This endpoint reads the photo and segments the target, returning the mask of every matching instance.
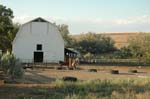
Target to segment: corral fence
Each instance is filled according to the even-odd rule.
[[[112,65],[119,66],[150,66],[150,62],[145,62],[138,59],[87,59],[89,60],[85,59],[80,59],[80,64],[89,64],[94,65],[92,64],[97,65],[107,65],[110,66],[108,65],[114,66]]]
[[[57,63],[36,63],[32,62],[34,63],[22,63],[22,65],[24,69],[29,68],[33,68],[31,69],[36,68],[42,68],[53,69],[58,66],[60,65]]]

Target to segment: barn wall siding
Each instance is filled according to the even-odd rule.
[[[34,55],[34,51],[38,51],[36,49],[37,44],[42,44],[42,50],[44,53],[44,62],[53,62],[64,61],[64,42],[62,38],[60,33],[56,27],[56,26],[53,25],[47,22],[29,22],[29,23],[22,25],[22,26],[17,34],[17,35],[14,42],[13,43],[13,52],[16,56],[18,58],[23,62],[27,62],[29,63],[33,62]]]

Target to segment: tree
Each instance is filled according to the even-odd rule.
[[[14,28],[13,29],[13,24],[12,20],[14,16],[13,17],[13,12],[10,8],[6,8],[6,6],[0,5],[0,49],[2,49],[4,51],[8,50],[11,44],[9,43],[9,39],[11,39],[7,37],[12,36],[12,32]]]
[[[117,58],[121,58],[119,59],[125,58],[123,59],[132,57],[131,49],[128,47],[122,47],[122,48],[115,52],[114,53],[114,57]]]
[[[85,59],[89,62],[91,62],[91,59],[94,58],[94,55],[88,52],[89,53],[87,53],[83,56],[84,58]]]
[[[79,41],[78,39],[76,46],[78,47],[76,47],[80,52],[84,54],[88,53],[95,54],[99,54],[113,51],[114,49],[114,44],[113,40],[108,37],[106,37],[102,35],[89,32],[90,33],[85,34],[81,34],[80,37]]]
[[[150,45],[150,34],[142,33],[139,34],[139,35],[129,40],[129,48],[130,48],[132,53],[134,57],[139,59],[139,60],[143,59],[145,62],[150,62],[150,48],[149,43]]]
[[[7,51],[11,52],[12,50],[12,43],[15,37],[17,32],[18,32],[20,25],[21,24],[15,23],[17,24],[13,24],[13,26],[12,30],[8,32],[6,36],[3,36],[3,40],[5,41],[4,44],[5,44],[4,48],[8,50]]]
[[[67,47],[73,47],[75,40],[69,36],[70,32],[69,33],[68,25],[64,24],[60,24],[62,25],[57,25],[58,29],[60,32],[64,40],[66,48]]]

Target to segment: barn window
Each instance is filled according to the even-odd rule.
[[[42,44],[37,44],[37,50],[42,50]]]

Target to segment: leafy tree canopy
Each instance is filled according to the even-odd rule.
[[[68,25],[64,24],[61,24],[57,25],[58,29],[60,32],[62,36],[65,43],[65,47],[73,47],[75,40],[69,36],[70,32],[69,33]]]
[[[150,62],[150,45],[149,47],[150,43],[150,34],[142,33],[137,36],[129,40],[129,46],[133,55],[133,57],[137,58],[141,58],[146,61],[149,62]]]
[[[11,44],[10,40],[12,40],[14,36],[13,31],[15,31],[14,26],[12,20],[14,16],[13,15],[13,11],[9,8],[5,7],[7,6],[0,5],[0,49],[4,50],[2,51],[10,50],[11,49],[11,45],[10,42]]]
[[[114,50],[114,42],[111,38],[103,36],[104,35],[97,34],[90,32],[86,34],[82,34],[81,33],[80,38],[77,42],[77,49],[83,53],[99,54],[112,51]]]

